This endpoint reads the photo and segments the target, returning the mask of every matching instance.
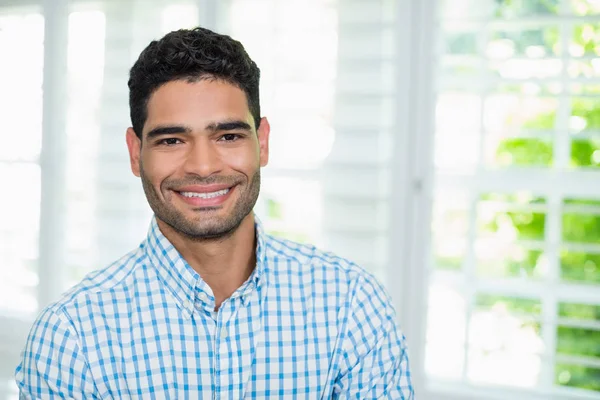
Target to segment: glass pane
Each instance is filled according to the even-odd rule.
[[[441,81],[445,83],[455,81],[460,81],[460,79],[478,77],[482,74],[481,62],[477,57],[468,57],[460,56],[456,57],[450,56],[444,56],[441,60],[441,74],[442,78]]]
[[[600,244],[600,213],[588,213],[564,212],[562,220],[562,237],[564,241],[583,243],[593,243]]]
[[[561,279],[568,281],[575,281],[579,282],[600,284],[600,253],[587,253],[562,250],[560,256]]]
[[[546,214],[543,212],[512,210],[514,205],[508,203],[504,203],[489,201],[483,201],[479,203],[478,212],[478,218],[479,236],[484,237],[492,237],[502,241],[508,242],[516,240],[543,240],[545,232]]]
[[[467,313],[465,294],[449,285],[438,283],[430,284],[428,307],[428,320],[425,368],[429,375],[447,379],[460,379],[464,365],[466,317]]]
[[[468,212],[465,210],[445,210],[444,212],[437,215],[434,224],[434,264],[436,268],[456,270],[461,269],[467,249]]]
[[[600,357],[600,331],[591,329],[576,328],[560,326],[557,329],[557,353],[569,355],[593,357]]]
[[[574,57],[591,56],[596,56],[600,55],[600,23],[585,23],[583,24],[575,25],[572,40],[569,49],[569,54]]]
[[[478,54],[478,39],[480,36],[478,31],[454,31],[450,28],[446,28],[446,31],[444,35],[444,54],[461,55],[474,55]]]
[[[571,166],[576,167],[600,168],[600,137],[592,139],[573,139],[571,143]]]
[[[591,79],[600,77],[600,59],[596,58],[591,60],[574,60],[569,62],[568,72],[570,77],[576,79]]]
[[[486,137],[486,165],[493,167],[548,167],[552,165],[554,155],[552,139],[516,138],[505,139],[493,136]]]
[[[496,17],[505,18],[511,18],[524,16],[547,15],[556,15],[558,12],[558,5],[560,0],[462,0],[444,0],[442,3],[442,18],[455,19],[484,18]]]
[[[475,169],[479,159],[479,150],[481,118],[481,96],[473,93],[458,92],[444,92],[438,96],[436,110],[436,136],[434,156],[434,161],[437,168],[449,171],[466,171]]]
[[[487,193],[482,195],[478,205],[478,234],[474,245],[476,261],[476,271],[479,276],[492,277],[523,277],[536,278],[543,277],[547,271],[548,261],[541,248],[532,247],[533,244],[522,244],[517,241],[544,241],[546,214],[545,199],[524,192],[515,194],[493,193]]]
[[[575,120],[579,131],[584,130],[600,130],[600,106],[597,98],[591,97],[574,97],[571,102],[571,120]]]
[[[560,55],[559,30],[558,26],[543,26],[545,27],[504,30],[491,30],[489,40],[486,49],[486,54],[489,58],[496,59],[507,59],[513,57],[523,57],[540,58]],[[514,26],[519,28],[519,25]]]
[[[509,277],[532,278],[542,278],[548,270],[548,259],[541,250],[531,250],[524,246],[512,245],[504,245],[483,240],[478,240],[475,245],[476,261],[477,262],[476,269],[477,275],[483,277],[496,277],[500,278]]]
[[[481,294],[475,298],[475,309],[472,314],[469,326],[469,345],[467,375],[470,381],[480,383],[502,384],[514,386],[531,387],[535,386],[538,382],[540,374],[544,345],[541,336],[541,325],[530,318],[519,314],[525,312],[529,314],[540,314],[541,306],[539,301],[533,300]]]
[[[538,59],[540,60],[516,58],[505,60],[492,60],[488,62],[488,66],[491,76],[500,79],[517,79],[521,80],[536,79],[544,79],[559,78],[563,69],[563,62],[558,59]],[[532,82],[525,86],[529,88],[538,86]]]
[[[579,304],[573,303],[559,303],[559,316],[561,317],[573,319],[591,320],[600,321],[600,305]]]
[[[44,28],[44,19],[39,13],[19,16],[0,16],[0,53],[5,55],[0,63],[0,118],[3,127],[0,131],[0,140],[5,144],[13,144],[0,146],[0,160],[11,160],[36,161],[39,156],[41,145],[42,111],[43,46]]]
[[[507,312],[513,314],[522,314],[541,315],[541,302],[537,300],[525,298],[520,298],[478,293],[475,298],[475,308],[478,310],[490,310],[503,313]]]
[[[443,200],[434,202],[432,221],[433,249],[434,267],[439,269],[456,270],[461,269],[467,250],[469,223],[469,205],[468,200],[464,193],[456,192],[438,192],[434,198]]]
[[[0,196],[0,262],[0,309],[31,313],[36,311],[37,305],[35,288],[38,282],[37,270],[40,203],[41,171],[38,165],[30,163],[0,163],[0,179],[5,187],[10,188],[12,193],[18,193],[18,196]]]
[[[590,390],[600,391],[600,368],[595,368],[561,363],[557,363],[555,369],[555,383],[559,385]]]
[[[558,108],[558,99],[555,97],[543,97],[537,96],[537,88],[530,86],[523,86],[524,91],[533,89],[533,92],[525,93],[521,95],[510,93],[499,93],[488,96],[485,100],[484,105],[484,125],[487,131],[518,131],[522,129],[535,130],[546,130],[555,128],[556,113]]]
[[[578,15],[583,15],[581,16],[589,15],[600,14],[600,3],[596,0],[569,0],[572,12]]]

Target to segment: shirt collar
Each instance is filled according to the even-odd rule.
[[[185,260],[166,237],[162,233],[159,228],[155,217],[153,216],[144,245],[146,253],[151,263],[157,270],[158,276],[169,292],[185,313],[191,316],[194,308],[194,304],[197,300],[206,301],[210,298],[214,302],[212,291],[199,275]],[[255,229],[257,241],[256,252],[256,267],[250,277],[249,281],[242,285],[244,294],[263,284],[266,266],[266,246],[267,236],[260,220],[255,214]]]

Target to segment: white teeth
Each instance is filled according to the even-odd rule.
[[[224,189],[219,191],[207,193],[189,192],[180,192],[183,196],[191,198],[191,197],[195,197],[199,198],[208,199],[216,197],[226,195],[229,191],[229,189]]]

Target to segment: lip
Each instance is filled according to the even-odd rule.
[[[207,207],[218,207],[223,205],[235,189],[235,186],[232,187],[228,185],[194,185],[192,186],[185,186],[173,191],[179,199],[180,199],[185,203],[194,207],[202,208]],[[211,198],[189,197],[183,196],[181,192],[210,193],[225,189],[230,189],[227,193],[223,195]]]

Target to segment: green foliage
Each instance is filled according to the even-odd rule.
[[[582,356],[600,357],[600,331],[589,329],[578,328],[559,326],[557,329],[557,353],[569,355]]]
[[[551,166],[554,154],[552,141],[526,138],[511,138],[501,142],[496,151],[496,157],[500,166]],[[593,254],[562,249],[560,256],[561,280],[592,284],[600,284],[600,254]],[[600,331],[596,330],[559,326],[557,330],[557,352],[570,355],[593,357],[600,357]],[[571,209],[562,215],[562,238],[565,242],[600,244],[600,215],[595,215],[588,212],[576,212]],[[560,385],[600,391],[600,369],[575,365],[557,364],[555,381]],[[518,239],[544,238],[545,229],[545,214],[504,212],[495,219],[510,220],[516,230]],[[570,163],[572,167],[600,168],[600,139],[579,139],[575,136],[571,142]],[[600,101],[595,98],[574,98],[571,104],[572,117],[581,118],[585,123],[584,130],[600,130]],[[580,45],[587,54],[600,54],[600,24],[583,24],[575,27],[573,42]],[[566,318],[575,318],[600,321],[600,305],[563,304],[559,308],[559,316]],[[522,125],[522,129],[545,131],[556,129],[556,111],[551,111],[534,115]],[[538,251],[529,251],[523,260],[507,260],[508,271],[511,276],[517,271],[531,271],[539,261],[542,253]],[[513,311],[521,311],[530,309],[533,303],[526,299],[496,299],[489,297],[483,302],[487,304],[494,301],[503,302]],[[582,205],[593,206],[599,204],[599,200],[579,199],[566,199],[564,205]],[[487,228],[493,232],[499,227],[491,223]]]
[[[561,303],[559,305],[559,316],[562,317],[578,319],[589,320],[600,320],[600,306],[589,305],[587,304]]]
[[[557,364],[555,370],[555,380],[556,384],[561,385],[580,388],[584,388],[590,390],[600,391],[600,369],[575,365],[561,364]]]
[[[560,0],[496,0],[496,8],[495,17],[502,18],[510,18],[518,16],[545,15],[558,13],[558,8]]]
[[[600,284],[600,254],[591,254],[579,252],[566,251],[562,251],[560,256],[561,278],[566,281],[583,282],[591,284]]]
[[[553,147],[551,142],[539,139],[519,138],[513,138],[502,141],[499,145],[496,151],[496,158],[499,166],[551,166],[553,158]]]
[[[488,309],[501,303],[506,309],[508,311],[512,313],[539,315],[541,314],[541,304],[539,300],[501,296],[485,294],[478,294],[475,300],[475,304],[480,308]]]

